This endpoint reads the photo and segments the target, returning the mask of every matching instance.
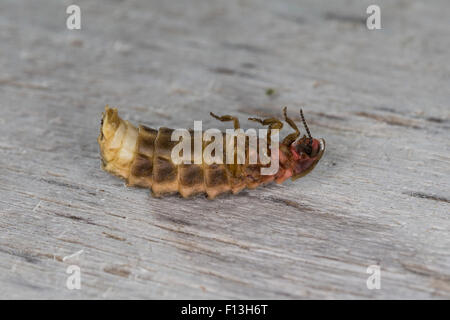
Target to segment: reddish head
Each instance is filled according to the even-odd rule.
[[[311,138],[304,136],[304,137],[295,142],[291,144],[290,149],[293,159],[295,163],[293,170],[292,180],[295,180],[304,176],[313,170],[316,165],[322,156],[325,150],[325,140],[321,139],[317,139]]]
[[[302,121],[307,132],[308,136],[304,135],[303,137],[296,141],[295,141],[289,146],[294,164],[293,168],[292,180],[295,180],[304,176],[313,170],[316,165],[321,158],[325,150],[325,140],[312,138],[311,134],[304,118],[302,110],[300,110]]]

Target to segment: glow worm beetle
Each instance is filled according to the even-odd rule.
[[[283,110],[284,119],[294,131],[283,139],[279,146],[279,164],[278,171],[272,175],[261,175],[261,164],[194,164],[183,164],[175,165],[171,159],[171,150],[179,142],[171,140],[171,134],[175,130],[163,127],[157,130],[142,126],[137,127],[119,117],[116,109],[111,109],[107,105],[102,117],[100,132],[98,139],[102,160],[102,168],[106,171],[125,179],[128,186],[137,186],[151,188],[153,195],[158,197],[165,194],[178,192],[185,198],[198,193],[206,193],[211,200],[218,195],[230,191],[234,194],[245,188],[253,189],[260,185],[272,182],[281,183],[289,178],[295,180],[311,172],[324,153],[325,149],[325,141],[321,139],[313,139],[300,109],[300,113],[307,135],[299,139],[300,132],[294,121],[287,116],[286,106]],[[275,117],[266,119],[248,118],[270,128],[266,139],[270,139],[271,129],[282,129],[283,123]],[[240,128],[238,118],[229,115],[217,116],[211,112],[211,116],[221,121],[233,121],[235,130]],[[203,143],[203,150],[208,143]]]

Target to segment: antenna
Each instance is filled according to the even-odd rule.
[[[306,130],[309,137],[312,143],[312,137],[309,129],[306,123],[303,113],[302,109],[300,109],[300,113],[301,119]]]

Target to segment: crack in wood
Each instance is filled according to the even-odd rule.
[[[447,198],[434,195],[421,192],[403,192],[403,194],[410,195],[408,196],[419,198],[426,199],[443,202],[448,203],[450,203],[450,199]]]

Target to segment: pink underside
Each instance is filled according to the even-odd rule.
[[[276,176],[275,180],[277,184],[283,183],[283,182],[291,177],[293,172],[292,173],[292,169],[289,168],[285,169],[280,168],[280,169]]]
[[[280,148],[279,157],[279,162],[280,164],[278,172],[273,176],[273,181],[274,179],[276,183],[280,184],[291,177],[293,173],[293,172],[288,163],[289,161],[287,156]]]

